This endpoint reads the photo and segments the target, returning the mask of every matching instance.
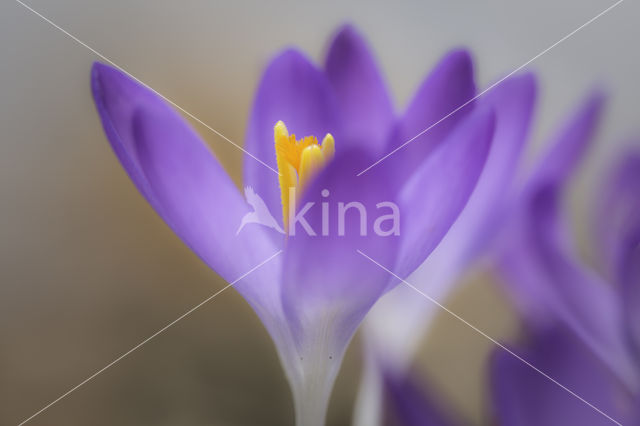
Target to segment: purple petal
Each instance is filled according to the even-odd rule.
[[[449,116],[448,115],[472,99],[475,93],[475,86],[473,78],[473,67],[470,55],[466,51],[456,50],[446,55],[427,77],[419,88],[402,117],[386,150],[390,152],[413,139],[410,143],[401,148],[377,167],[395,167],[395,180],[402,183],[414,172],[440,142],[461,122],[471,109],[471,104]],[[427,128],[431,129],[423,133]]]
[[[229,282],[234,281],[278,251],[258,227],[246,227],[237,237],[235,234],[242,218],[250,210],[230,179],[205,145],[187,123],[165,103],[147,89],[133,81],[119,71],[97,63],[93,68],[92,79],[95,99],[108,137],[123,165],[140,190],[176,234],[213,269]],[[255,305],[266,299],[261,293],[275,292],[274,286],[277,282],[278,271],[275,260],[235,286]],[[258,291],[252,282],[261,281],[262,290]]]
[[[426,292],[431,297],[443,303],[453,289],[460,275],[480,253],[484,253],[500,226],[505,203],[513,190],[513,178],[531,119],[535,95],[535,80],[531,73],[507,79],[481,99],[496,110],[496,127],[487,160],[478,182],[468,202],[446,235],[426,260],[413,272],[409,281]],[[376,304],[365,320],[365,336],[372,342],[375,352],[387,354],[396,366],[403,366],[412,361],[415,349],[439,308],[423,300],[416,299],[414,290],[403,285],[392,291]]]
[[[599,120],[602,110],[603,96],[598,92],[594,92],[580,107],[558,132],[527,182],[519,197],[512,202],[502,217],[507,217],[500,236],[499,259],[499,269],[506,276],[507,289],[523,313],[528,316],[528,321],[547,321],[547,312],[548,286],[540,286],[538,282],[544,282],[546,273],[536,262],[535,246],[530,243],[529,236],[535,234],[531,230],[534,225],[531,220],[531,211],[532,201],[541,188],[556,188],[560,190],[575,171],[587,149]],[[559,230],[564,229],[555,225],[554,229]]]
[[[506,202],[513,191],[513,179],[531,119],[535,95],[535,79],[530,73],[505,80],[484,96],[481,101],[496,110],[496,127],[488,156],[478,182],[462,212],[436,248],[420,266],[413,272],[409,281],[426,292],[436,300],[444,302],[452,290],[460,275],[477,256],[485,252],[499,230],[502,222]],[[438,308],[415,298],[415,291],[407,287],[395,289],[378,302],[365,321],[367,337],[375,343],[376,351],[390,353],[395,365],[403,365],[412,360],[412,355],[423,334],[419,331],[427,329]]]
[[[640,360],[640,205],[640,150],[631,150],[623,154],[621,159],[616,162],[600,193],[600,197],[596,201],[595,209],[597,213],[596,220],[597,242],[600,256],[604,260],[603,265],[611,280],[621,287],[621,294],[628,335],[636,354],[636,358]]]
[[[138,163],[135,150],[135,139],[133,133],[133,119],[136,111],[163,103],[164,101],[152,92],[120,71],[107,65],[95,62],[93,65],[91,75],[91,86],[96,108],[98,112],[105,132],[113,150],[131,179],[142,194],[156,210],[160,209],[156,200],[155,200],[148,182]]]
[[[571,177],[575,169],[580,163],[594,137],[603,112],[605,97],[601,91],[594,91],[581,106],[549,144],[550,148],[543,157],[530,180],[530,185],[536,185],[542,181],[548,182],[552,181],[561,184]]]
[[[501,348],[496,348],[491,361],[491,385],[495,412],[499,423],[511,426],[611,425],[612,421],[590,407],[584,402]],[[621,423],[624,419],[620,408],[625,396],[619,385],[602,364],[578,338],[562,328],[556,328],[536,337],[525,351],[514,351],[531,364],[617,421]]]
[[[377,156],[382,155],[394,120],[392,104],[384,82],[374,58],[365,41],[351,25],[346,25],[335,36],[330,46],[326,60],[326,74],[336,94],[345,126],[343,133],[344,140],[353,142],[362,148],[370,151]]]
[[[494,115],[491,110],[479,109],[451,134],[414,174],[402,189],[399,200],[403,223],[402,243],[395,273],[402,277],[406,277],[423,262],[445,235],[463,209],[477,182],[488,154],[494,130]]]
[[[291,333],[296,357],[289,362],[290,378],[301,414],[298,422],[304,422],[305,405],[310,398],[322,409],[327,405],[329,394],[349,341],[366,313],[381,295],[389,279],[388,272],[361,255],[358,249],[384,265],[393,265],[397,251],[397,235],[382,236],[372,229],[380,215],[389,215],[388,209],[381,213],[376,204],[393,200],[389,188],[389,179],[378,171],[365,177],[357,177],[356,173],[373,160],[364,151],[350,150],[336,155],[333,161],[306,188],[299,210],[316,236],[309,235],[300,224],[294,226],[290,220],[290,234],[285,244],[282,296],[284,310]],[[339,203],[360,203],[366,214],[365,235],[360,235],[360,212],[354,208],[345,213],[342,233],[339,224]],[[312,412],[313,422],[321,421],[320,415]],[[323,233],[323,217],[328,219],[328,226]],[[306,203],[315,203],[309,210],[305,210]],[[385,224],[381,230],[388,230]],[[323,210],[325,202],[328,210]]]
[[[338,123],[338,107],[331,87],[324,73],[319,70],[302,54],[294,50],[286,50],[273,59],[266,69],[259,84],[248,124],[245,145],[246,150],[273,169],[277,169],[274,142],[274,126],[278,120],[283,120],[289,131],[300,137],[312,135],[322,139],[327,132],[335,136],[337,150],[341,150],[341,133]],[[244,184],[253,187],[263,200],[282,226],[281,216],[277,213],[281,211],[280,191],[277,174],[253,158],[245,155],[244,166]]]
[[[596,221],[595,226],[597,237],[596,243],[599,250],[599,254],[603,260],[603,266],[612,281],[619,283],[621,279],[619,269],[629,245],[627,241],[628,236],[636,229],[640,228],[640,150],[628,150],[615,163],[599,193],[599,197],[595,200]]]
[[[452,419],[451,411],[446,409],[440,401],[434,398],[433,394],[429,393],[412,377],[408,375],[400,375],[387,371],[384,375],[384,425],[393,426],[443,426],[459,424]]]
[[[389,278],[388,273],[357,252],[360,250],[381,264],[390,267],[395,259],[399,237],[394,235],[382,235],[373,228],[379,217],[390,214],[391,208],[378,208],[377,203],[394,201],[388,184],[389,180],[380,170],[357,178],[356,173],[371,160],[364,151],[352,150],[337,156],[307,189],[301,205],[311,202],[316,203],[304,216],[317,235],[312,237],[298,225],[295,236],[289,236],[285,249],[283,277],[283,300],[293,325],[301,339],[308,327],[319,330],[325,327],[332,328],[333,335],[328,334],[338,348],[345,345],[366,313],[382,293]],[[367,217],[363,221],[357,208],[348,209],[344,216],[344,227],[341,233],[339,223],[339,203],[360,203]],[[328,232],[322,233],[323,216],[328,218]],[[384,232],[391,228],[390,223],[380,226]],[[322,206],[325,202],[328,208],[328,214],[323,213]],[[321,190],[329,190],[328,198],[321,195]],[[365,235],[361,235],[361,224],[365,225]]]
[[[602,282],[576,259],[571,248],[567,246],[564,233],[566,226],[559,216],[559,196],[557,187],[550,185],[546,187],[540,187],[538,192],[532,199],[520,233],[512,235],[514,239],[520,239],[519,246],[508,248],[510,252],[503,261],[511,284],[517,287],[519,299],[528,299],[528,304],[533,304],[534,310],[529,313],[529,320],[535,323],[547,323],[558,319],[565,324],[624,381],[634,387],[638,378],[624,340],[621,307],[615,289]]]
[[[625,319],[626,330],[635,354],[635,358],[640,368],[640,226],[628,235],[626,249],[621,257],[621,264],[620,273],[622,289],[623,310]]]
[[[603,102],[603,95],[596,91],[561,131],[526,186],[519,205],[512,213],[512,221],[505,232],[507,242],[501,249],[500,267],[508,285],[507,289],[512,295],[529,322],[539,327],[551,322],[560,320],[582,339],[621,379],[633,387],[638,379],[622,334],[622,319],[620,303],[612,287],[606,285],[578,260],[568,234],[569,227],[561,215],[559,202],[562,189],[580,161],[595,131]]]
[[[513,183],[532,120],[536,94],[536,82],[534,74],[525,74],[512,77],[500,83],[485,95],[480,102],[494,108],[496,115],[495,131],[490,151],[478,183],[461,215],[450,232],[455,234],[455,245],[459,251],[464,245],[466,253],[461,253],[463,261],[468,260],[487,247],[504,222],[504,217],[510,193],[515,189]]]

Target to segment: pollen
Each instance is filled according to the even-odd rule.
[[[316,174],[330,162],[335,152],[335,142],[332,134],[327,134],[320,145],[315,136],[307,136],[297,140],[294,134],[290,135],[283,121],[278,121],[274,128],[274,132],[276,159],[279,175],[279,180],[283,213],[283,223],[287,232],[291,196],[293,192],[296,200],[300,200],[305,188]]]

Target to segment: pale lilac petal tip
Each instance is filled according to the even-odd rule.
[[[549,144],[549,148],[538,165],[531,180],[531,184],[554,182],[558,184],[564,183],[575,171],[592,143],[602,116],[606,98],[605,94],[600,90],[594,90],[558,132]]]
[[[150,188],[149,184],[140,167],[135,150],[135,139],[133,133],[133,118],[137,110],[163,104],[163,100],[145,87],[128,76],[124,72],[105,64],[95,62],[92,67],[91,74],[91,87],[94,101],[106,135],[115,153],[128,175],[145,198],[157,209],[159,208]]]

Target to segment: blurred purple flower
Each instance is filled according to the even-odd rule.
[[[189,125],[160,98],[116,69],[96,63],[92,70],[92,86],[95,102],[108,138],[116,154],[135,185],[162,218],[199,257],[230,283],[282,249],[283,255],[257,269],[234,285],[261,319],[273,339],[293,391],[297,423],[306,425],[323,424],[330,392],[346,348],[360,321],[379,297],[396,284],[385,271],[355,252],[359,249],[403,278],[420,265],[444,236],[466,202],[482,170],[493,134],[494,117],[491,108],[468,106],[358,178],[356,174],[475,95],[471,62],[468,53],[457,50],[447,55],[421,85],[405,112],[396,117],[381,76],[365,43],[351,26],[341,29],[330,45],[324,68],[320,70],[298,51],[289,49],[275,57],[267,67],[259,85],[248,124],[245,149],[273,169],[277,168],[273,137],[275,123],[281,119],[295,134],[321,136],[329,132],[335,136],[335,158],[309,183],[300,203],[327,201],[320,195],[323,188],[330,191],[329,201],[359,201],[371,212],[379,201],[395,200],[401,211],[401,231],[399,236],[360,235],[356,231],[337,237],[333,216],[329,235],[310,236],[303,232],[287,238],[272,230],[250,223],[236,236],[240,220],[250,209],[213,155]],[[272,213],[281,211],[278,177],[268,168],[247,154],[244,163],[244,185],[253,187]],[[312,228],[321,229],[322,216],[315,210],[305,216]],[[357,230],[359,223],[357,215],[347,215],[346,229]]]
[[[562,132],[531,178],[512,212],[507,238],[502,241],[500,267],[507,288],[523,315],[530,335],[521,356],[618,422],[640,422],[640,358],[639,354],[640,268],[640,151],[629,152],[616,164],[595,202],[596,219],[594,243],[601,275],[581,262],[570,237],[570,227],[561,211],[561,198],[568,179],[579,163],[594,132],[602,99],[598,94],[591,98]],[[517,425],[612,424],[610,420],[525,365],[497,349],[491,366],[496,413],[504,424]]]
[[[383,394],[382,398],[383,404],[383,425],[388,426],[451,426],[463,424],[454,414],[453,410],[436,397],[434,393],[418,380],[415,373],[399,372],[390,367],[383,369]]]
[[[511,348],[514,352],[584,400],[582,401],[502,349],[496,348],[491,359],[490,367],[493,410],[500,425],[518,426],[611,425],[613,420],[622,424],[636,425],[640,419],[637,401],[632,400],[632,395],[584,342],[565,326],[558,324],[543,330],[531,329],[527,340],[520,348]],[[592,405],[606,415],[598,412],[587,404]]]

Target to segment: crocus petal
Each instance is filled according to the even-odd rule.
[[[387,142],[394,118],[392,104],[384,82],[377,66],[376,62],[365,41],[351,25],[345,25],[335,36],[328,51],[325,68],[327,76],[336,94],[344,122],[343,139],[370,151],[376,156],[382,155],[384,146]]]
[[[596,90],[586,99],[575,113],[549,144],[550,148],[542,158],[529,181],[529,185],[533,186],[543,181],[548,183],[552,181],[561,184],[571,177],[579,164],[593,139],[599,124],[604,106],[605,96],[603,92]]]
[[[551,141],[549,147],[528,179],[519,196],[512,200],[505,213],[506,220],[497,251],[498,269],[505,277],[507,289],[522,312],[527,316],[529,321],[546,321],[546,286],[540,286],[536,283],[545,280],[544,275],[536,263],[535,249],[529,242],[527,236],[531,234],[529,227],[533,225],[530,220],[531,203],[541,188],[547,188],[551,191],[559,190],[565,186],[568,180],[574,173],[593,138],[602,111],[603,95],[599,92],[594,92],[580,106]]]
[[[512,219],[505,231],[506,244],[501,247],[500,269],[506,278],[507,288],[529,323],[541,328],[560,320],[582,339],[631,388],[636,387],[638,378],[622,335],[622,319],[619,301],[612,288],[604,284],[578,260],[567,231],[569,229],[560,212],[559,198],[566,182],[579,163],[595,131],[604,99],[600,92],[593,93],[559,134],[528,182],[518,205],[512,212]]]
[[[551,185],[547,187],[540,187],[538,193],[531,201],[527,223],[523,232],[513,236],[520,239],[528,249],[523,252],[513,249],[510,259],[520,256],[527,256],[526,260],[521,259],[514,262],[527,263],[537,273],[533,276],[530,270],[522,270],[512,271],[511,281],[520,285],[524,282],[534,291],[520,293],[521,298],[531,297],[538,305],[533,318],[529,317],[530,321],[537,322],[542,318],[545,323],[555,320],[559,320],[568,327],[596,354],[633,389],[637,386],[638,378],[624,339],[620,303],[614,288],[598,280],[597,276],[579,263],[565,243],[563,231],[567,225],[560,218],[558,205],[559,197],[557,187]]]
[[[504,80],[481,100],[496,110],[496,127],[487,160],[477,185],[463,211],[437,247],[422,264],[411,275],[408,281],[422,290],[439,303],[446,303],[446,298],[454,287],[453,283],[481,251],[487,249],[498,229],[499,219],[504,212],[504,205],[513,189],[512,180],[530,126],[535,94],[535,81],[533,75],[527,74]],[[372,308],[364,323],[364,340],[367,351],[393,365],[397,371],[408,371],[417,347],[440,307],[416,296],[415,290],[401,285],[391,291]],[[361,426],[373,424],[370,417],[372,408],[380,405],[381,381],[378,377],[381,373],[375,369],[379,367],[377,362],[365,362],[362,380],[359,390],[355,416]]]
[[[602,265],[611,281],[620,287],[627,331],[633,348],[636,352],[636,359],[640,360],[640,201],[640,150],[628,150],[614,165],[595,204],[596,218],[595,228],[600,257],[604,261]]]
[[[620,263],[620,282],[622,289],[622,300],[625,319],[626,330],[635,354],[635,359],[640,367],[640,226],[628,232],[625,247],[621,250]]]
[[[135,112],[142,108],[145,108],[164,103],[161,99],[152,92],[120,71],[112,67],[97,62],[93,64],[91,75],[91,86],[96,108],[98,112],[105,132],[113,150],[127,173],[138,189],[156,210],[160,208],[152,193],[149,183],[140,168],[135,151],[135,139],[133,133],[133,120]]]
[[[409,374],[398,374],[386,369],[384,376],[384,425],[393,426],[444,426],[458,424],[452,417],[451,411],[448,410],[430,393]]]
[[[473,260],[475,256],[488,249],[494,234],[498,232],[499,219],[504,212],[504,206],[514,188],[513,179],[521,152],[530,126],[535,94],[535,79],[531,73],[507,79],[488,92],[482,101],[496,110],[496,127],[488,156],[477,185],[460,215],[437,247],[411,275],[408,281],[439,302],[444,303],[446,298],[454,287],[454,282]],[[411,362],[415,349],[436,313],[440,310],[438,306],[416,297],[416,291],[406,286],[399,286],[378,302],[365,321],[365,336],[375,351],[387,354],[388,361],[399,369]]]
[[[248,226],[236,237],[236,232],[243,216],[250,211],[237,189],[208,149],[186,122],[157,96],[116,69],[97,63],[93,68],[92,83],[96,104],[108,137],[118,157],[136,185],[170,227],[179,235],[188,246],[227,281],[233,282],[278,251],[257,226]],[[265,265],[249,278],[238,283],[237,287],[253,304],[278,303],[274,287],[277,283],[278,271],[275,263]],[[261,280],[262,293],[251,283]]]
[[[640,150],[634,150],[628,149],[614,164],[594,203],[596,244],[599,256],[603,260],[602,265],[611,281],[619,283],[621,279],[620,272],[620,267],[629,246],[628,238],[636,229],[640,228]]]
[[[478,109],[438,147],[402,188],[399,200],[403,223],[402,242],[395,273],[401,277],[405,277],[419,266],[443,238],[458,216],[467,202],[478,180],[488,154],[494,130],[494,112],[487,109]]]
[[[235,186],[206,146],[174,112],[165,107],[140,111],[134,121],[138,155],[141,165],[166,216],[166,220],[180,237],[213,269],[229,282],[233,282],[275,253],[277,249],[259,226],[245,226],[238,234],[238,228],[243,216],[251,211]],[[268,303],[278,307],[278,261],[265,265],[245,279],[234,285],[252,305],[263,306]]]
[[[283,304],[292,333],[297,357],[290,357],[288,368],[300,421],[316,415],[314,423],[319,423],[326,408],[330,391],[348,343],[366,313],[383,292],[389,276],[388,272],[363,256],[359,250],[384,265],[393,265],[397,251],[398,237],[394,235],[384,236],[372,230],[373,219],[379,214],[377,203],[393,201],[388,187],[389,179],[379,171],[358,178],[355,173],[373,159],[359,149],[340,153],[311,183],[299,204],[299,212],[315,235],[311,235],[299,224],[289,221],[290,234],[285,245],[282,294]],[[363,223],[356,207],[344,213],[344,227],[340,227],[340,203],[360,203],[367,215]],[[328,226],[323,233],[323,217],[328,219]],[[366,224],[365,235],[361,236],[361,223]],[[312,203],[310,210],[305,208]]]
[[[512,426],[563,425],[611,425],[612,421],[590,407],[584,402],[501,348],[496,348],[491,360],[491,384],[495,414],[500,424]],[[520,356],[532,365],[609,416],[620,422],[624,421],[620,408],[624,395],[618,384],[602,364],[579,339],[563,328],[555,328],[542,335],[535,336],[533,341],[524,351],[513,350]]]
[[[412,174],[432,151],[471,110],[471,104],[455,113],[450,114],[473,98],[475,91],[472,62],[469,53],[463,50],[456,50],[446,55],[427,77],[421,85],[404,113],[401,117],[387,148],[388,153],[407,143],[377,167],[386,167],[393,166],[398,167],[394,175],[396,181],[402,183]],[[427,128],[431,129],[423,133]]]
[[[399,235],[383,235],[374,229],[378,218],[393,213],[393,208],[381,207],[379,203],[395,202],[390,190],[386,173],[380,170],[358,177],[358,169],[372,159],[363,151],[355,149],[337,156],[318,177],[307,190],[300,205],[302,210],[309,202],[315,205],[303,216],[317,235],[311,236],[298,225],[295,235],[289,236],[284,253],[283,294],[285,305],[298,322],[314,315],[339,316],[335,321],[348,321],[337,329],[345,335],[338,339],[342,341],[349,338],[364,315],[381,294],[389,277],[388,273],[358,253],[358,249],[387,268],[394,263]],[[353,206],[341,214],[341,205],[348,207],[349,203],[358,204],[362,211]],[[380,224],[382,231],[390,231],[392,223]],[[323,234],[323,217],[327,219],[328,227]],[[399,220],[401,224],[402,218],[400,210]],[[344,218],[342,227],[340,215]]]
[[[336,149],[340,150],[341,133],[338,124],[338,107],[331,87],[324,73],[317,69],[305,56],[294,50],[287,50],[274,58],[266,69],[259,84],[248,124],[245,143],[245,149],[255,157],[273,169],[277,170],[274,142],[274,126],[278,120],[283,120],[290,132],[300,137],[312,135],[322,139],[326,133],[331,133],[337,142]],[[277,174],[250,156],[245,155],[244,166],[244,184],[253,187],[255,191],[265,202],[269,210],[282,226],[280,192]]]
[[[468,203],[446,238],[457,242],[449,243],[454,249],[466,245],[462,261],[468,261],[488,246],[504,221],[504,215],[507,209],[506,205],[515,188],[513,184],[524,146],[531,126],[536,95],[536,81],[533,74],[525,73],[505,80],[493,88],[479,101],[494,108],[496,117],[495,131],[490,151],[478,183],[471,196]]]

